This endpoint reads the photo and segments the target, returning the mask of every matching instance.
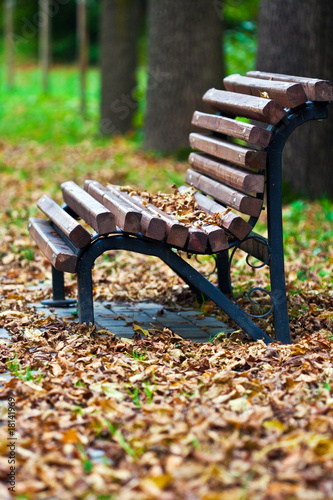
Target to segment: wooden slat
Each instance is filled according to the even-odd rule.
[[[141,233],[145,236],[149,238],[161,241],[165,238],[166,232],[166,222],[159,217],[156,216],[150,212],[141,205],[133,200],[131,196],[124,192],[120,191],[113,186],[108,185],[108,189],[112,192],[111,193],[116,195],[119,199],[124,201],[130,205],[135,210],[141,212],[141,222],[140,220]]]
[[[231,187],[234,187],[242,191],[258,193],[262,193],[264,190],[264,185],[265,179],[263,175],[251,173],[251,172],[241,170],[221,163],[216,161],[209,156],[196,153],[191,153],[189,157],[189,162],[192,168],[198,172],[203,173],[212,178],[220,181]]]
[[[91,226],[98,234],[106,234],[114,232],[116,228],[114,215],[104,206],[84,190],[77,185],[72,181],[68,181],[61,185],[64,200],[71,209]]]
[[[262,262],[268,263],[269,255],[269,253],[268,246],[258,239],[251,238],[247,240],[240,244],[240,248],[247,253],[252,256],[256,258]],[[252,234],[256,235],[256,233]]]
[[[215,156],[221,159],[243,167],[255,169],[266,169],[267,152],[261,150],[259,151],[224,141],[220,139],[196,133],[190,133],[190,144],[193,149],[198,149],[213,156]]]
[[[200,228],[190,227],[189,230],[189,236],[188,238],[186,250],[190,252],[197,253],[205,253],[207,249],[208,243],[208,234]]]
[[[216,181],[194,171],[188,168],[186,175],[186,180],[187,184],[191,185],[203,192],[211,196],[215,199],[240,212],[257,217],[260,213],[262,206],[262,202],[261,200],[244,194],[230,188]]]
[[[204,102],[208,103],[216,109],[220,110],[225,113],[232,116],[241,116],[275,125],[286,115],[286,111],[277,103],[273,100],[257,97],[239,94],[232,92],[214,89],[209,89],[203,97]]]
[[[124,232],[136,234],[141,231],[141,213],[137,210],[133,210],[133,207],[118,198],[106,188],[97,182],[93,181],[85,181],[84,188],[92,196],[108,209],[111,211],[114,217],[116,225]]]
[[[177,218],[171,215],[164,212],[150,203],[146,204],[140,196],[136,195],[132,198],[142,205],[153,214],[157,216],[162,218],[166,223],[166,242],[171,246],[178,247],[176,248],[184,249],[189,235],[189,231],[187,227],[183,224],[179,222]]]
[[[69,248],[54,229],[49,221],[36,218],[30,218],[28,228],[30,234],[46,257],[57,270],[67,272],[75,273],[78,259],[76,254]]]
[[[38,200],[37,205],[49,218],[73,243],[77,248],[82,248],[89,244],[91,237],[89,232],[80,224],[60,207],[56,202],[46,195],[44,195]]]
[[[216,225],[205,225],[201,226],[202,230],[206,232],[208,236],[208,240],[210,248],[213,253],[219,252],[228,248],[229,248],[229,243],[224,229]]]
[[[101,204],[103,205],[103,198],[105,194],[109,192],[105,187],[98,182],[96,181],[90,180],[86,180],[84,183],[84,190],[87,192]]]
[[[257,146],[264,148],[268,146],[272,136],[272,132],[264,128],[244,122],[221,116],[196,111],[193,116],[192,121],[193,125],[245,141]]]
[[[282,74],[278,74],[266,72],[255,71],[247,72],[247,76],[254,78],[258,78],[266,80],[276,81],[293,82],[302,84],[304,90],[308,99],[312,101],[329,101],[333,100],[333,85],[332,81],[311,78],[288,75]]]
[[[273,81],[265,80],[256,78],[252,78],[248,76],[245,77],[238,74],[234,74],[223,79],[224,85],[227,91],[236,92],[275,100],[281,107],[292,108],[299,106],[307,101],[307,97],[301,84],[293,82]]]

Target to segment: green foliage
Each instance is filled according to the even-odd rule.
[[[106,420],[105,419],[105,424],[111,434],[118,443],[124,450],[127,454],[134,458],[137,456],[135,452],[128,442],[125,439],[122,433],[118,428],[119,426],[118,424],[114,425],[110,422]]]
[[[9,371],[10,371],[18,378],[24,381],[29,381],[40,382],[41,378],[42,378],[42,374],[38,374],[40,375],[35,380],[34,373],[29,365],[27,366],[25,370],[23,368],[21,364],[18,360],[18,356],[16,352],[14,359],[7,361],[7,366]]]
[[[226,74],[239,73],[244,75],[248,71],[255,69],[256,54],[257,48],[257,31],[256,26],[253,22],[247,21],[236,29],[227,30],[225,34],[224,45],[225,58]]]
[[[81,460],[84,473],[86,474],[90,474],[92,472],[93,468],[93,463],[92,461],[88,459],[87,455],[81,443],[78,443],[77,445]]]
[[[225,0],[223,7],[223,11],[225,26],[224,47],[226,74],[237,73],[245,74],[246,72],[255,68],[255,64],[257,47],[257,22],[260,0]]]
[[[147,355],[147,347],[145,351],[146,352],[143,352],[137,351],[133,349],[131,354],[127,353],[125,354],[128,356],[133,358],[134,359],[138,360],[143,361],[146,359]]]

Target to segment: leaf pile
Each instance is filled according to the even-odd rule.
[[[85,178],[93,178],[102,183],[137,185],[140,191],[156,191],[174,183],[186,169],[186,165],[169,159],[156,159],[135,150],[129,142],[119,139],[104,147],[87,142],[76,146],[53,147],[32,142],[0,143],[1,186],[0,249],[0,327],[9,332],[10,340],[0,339],[0,406],[3,425],[0,429],[0,498],[9,500],[7,485],[8,461],[7,400],[10,395],[16,399],[16,500],[41,500],[60,498],[65,500],[326,500],[333,497],[333,290],[332,205],[326,202],[307,204],[298,202],[285,208],[286,275],[293,345],[253,343],[237,330],[232,336],[201,344],[182,339],[175,331],[150,329],[147,335],[136,327],[131,341],[116,338],[112,333],[78,325],[71,320],[39,316],[30,305],[50,295],[50,266],[27,235],[27,217],[36,214],[35,202],[45,191],[61,202],[60,183],[71,178],[81,185]],[[194,304],[194,298],[184,283],[155,258],[121,252],[111,252],[98,260],[94,274],[94,299],[131,300],[153,299],[162,303]],[[267,270],[249,270],[241,253],[234,261],[233,283],[241,304],[246,307],[245,291],[254,286],[267,286]],[[66,276],[66,291],[75,297],[76,291],[75,277]],[[212,270],[213,259],[202,257],[202,264],[195,264],[206,273]],[[207,302],[197,313],[222,314]],[[262,325],[269,334],[273,329],[268,318]]]
[[[208,224],[220,226],[223,218],[231,209],[226,209],[220,212],[210,215],[206,212],[200,209],[198,204],[194,196],[194,189],[190,187],[184,191],[180,192],[176,185],[172,186],[174,190],[173,195],[161,193],[153,194],[145,193],[141,193],[141,196],[146,199],[146,203],[151,203],[165,212],[174,216],[182,223],[183,223],[187,226],[201,227]]]
[[[6,399],[14,393],[17,407],[17,493],[36,500],[51,497],[67,499],[102,498],[132,499],[231,498],[237,499],[330,498],[333,489],[333,408],[332,385],[333,360],[332,341],[326,331],[321,331],[291,346],[272,345],[268,347],[261,343],[244,344],[236,340],[225,340],[219,343],[196,344],[182,339],[170,330],[151,330],[148,337],[126,342],[101,332],[51,318],[42,319],[26,308],[18,306],[14,309],[4,309],[0,316],[1,325],[10,326],[17,355],[13,358],[4,344],[1,349],[2,370],[10,367],[16,376],[6,383],[1,393],[3,417],[6,412]],[[4,426],[0,432],[1,452],[6,455],[7,430]],[[6,460],[2,458],[0,472],[5,478]]]

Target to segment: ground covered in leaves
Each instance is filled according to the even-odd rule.
[[[97,145],[86,141],[79,145],[55,147],[30,141],[0,143],[1,194],[0,243],[0,278],[1,292],[0,327],[9,332],[10,339],[0,341],[1,420],[0,437],[0,498],[11,499],[7,483],[9,426],[8,413],[15,416],[15,498],[31,500],[47,499],[80,500],[203,500],[284,499],[325,500],[333,497],[333,298],[331,274],[333,266],[332,232],[332,204],[325,200],[314,204],[298,201],[285,207],[286,272],[293,345],[253,343],[239,332],[202,345],[183,340],[176,331],[151,329],[148,336],[135,334],[131,342],[116,338],[112,333],[79,326],[71,321],[38,315],[30,305],[50,295],[50,267],[28,237],[27,218],[37,214],[36,201],[45,191],[61,203],[60,182],[71,179],[80,184],[89,177],[104,183],[129,184],[153,191],[182,183],[187,164],[144,154],[120,138],[109,145]],[[156,259],[119,252],[100,259],[95,271],[95,299],[132,300],[153,299],[169,306],[196,303],[186,286]],[[235,292],[246,305],[243,292],[255,284],[266,285],[266,271],[248,271],[241,255],[235,262],[234,277]],[[198,314],[219,314],[210,303],[198,306]],[[69,277],[66,290],[75,296],[75,278]],[[268,333],[272,332],[270,321],[261,323]],[[211,265],[209,259],[202,264],[207,271]]]

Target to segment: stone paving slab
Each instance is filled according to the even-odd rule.
[[[134,323],[139,325],[144,329],[150,329],[154,327],[163,328],[165,327],[185,338],[193,340],[197,342],[206,342],[212,339],[216,335],[221,332],[228,334],[232,333],[233,329],[227,324],[217,319],[213,316],[204,316],[200,310],[196,310],[192,308],[184,308],[176,310],[151,302],[130,303],[102,302],[95,302],[94,306],[95,314],[95,322],[98,329],[104,329],[109,331],[121,338],[132,338],[134,333],[132,326]],[[70,320],[77,321],[77,308],[75,307],[50,309],[39,303],[34,305],[40,314],[50,315],[54,314],[58,317]]]

